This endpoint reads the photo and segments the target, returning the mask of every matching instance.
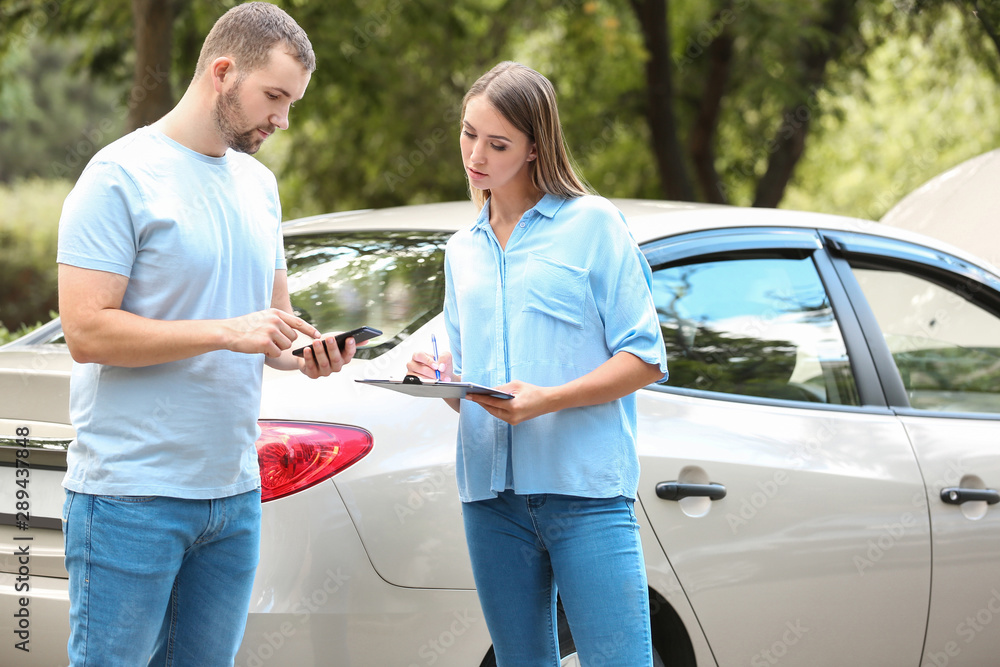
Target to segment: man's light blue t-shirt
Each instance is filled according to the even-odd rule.
[[[276,181],[270,171],[250,156],[229,150],[222,158],[205,156],[175,142],[149,126],[121,138],[96,154],[65,201],[59,227],[58,263],[118,274],[129,278],[121,309],[155,320],[226,319],[270,308],[275,269],[285,269]],[[263,356],[216,351],[184,360],[139,368],[75,363],[71,380],[70,414],[77,434],[69,449],[64,487],[80,493],[118,495],[157,495],[196,499],[225,497],[256,489],[260,482],[255,445],[260,404]]]
[[[651,293],[651,271],[620,213],[607,199],[591,195],[568,200],[547,194],[520,219],[503,250],[489,224],[489,202],[474,225],[455,234],[447,244],[445,317],[457,374],[464,380],[495,387],[515,379],[539,386],[558,386],[587,374],[619,352],[628,352],[661,369],[665,381],[667,372],[665,348]],[[552,493],[588,497],[636,497],[639,469],[636,445],[636,397],[632,394],[613,402],[550,413],[511,427],[470,401],[462,402],[456,466],[461,500],[465,502],[488,499],[510,487],[518,494]]]

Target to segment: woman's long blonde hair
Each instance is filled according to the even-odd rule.
[[[469,100],[481,95],[509,122],[535,144],[537,157],[529,165],[532,182],[541,192],[570,198],[594,193],[576,172],[563,138],[554,88],[548,79],[533,69],[512,61],[506,61],[498,64],[477,80],[463,98],[462,120]],[[482,209],[490,195],[490,191],[477,188],[470,183],[469,188],[472,199],[478,210]]]

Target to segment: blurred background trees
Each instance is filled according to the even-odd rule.
[[[998,145],[1000,107],[995,91],[1000,75],[1000,3],[984,0],[550,0],[455,0],[447,4],[422,0],[278,0],[310,34],[319,62],[308,91],[292,112],[291,131],[274,136],[257,156],[279,175],[285,218],[331,211],[458,199],[467,196],[457,145],[460,99],[472,82],[499,60],[516,59],[545,73],[556,85],[568,143],[587,180],[605,196],[659,198],[816,210],[875,219],[914,187],[945,169]],[[170,108],[187,86],[205,33],[234,0],[0,0],[0,203],[35,198],[49,207],[0,206],[0,233],[5,252],[55,226],[60,200],[95,151],[131,129],[152,122]],[[0,284],[0,321],[10,329],[48,316],[47,304],[26,315],[13,306],[27,297],[5,283]],[[35,239],[32,247],[54,272],[54,255]]]

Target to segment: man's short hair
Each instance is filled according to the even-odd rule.
[[[217,20],[204,42],[195,71],[195,79],[218,57],[226,56],[232,58],[241,76],[265,67],[268,63],[270,52],[279,43],[284,45],[290,54],[296,58],[309,73],[314,72],[316,65],[314,51],[305,31],[283,10],[267,2],[249,2],[232,8]]]

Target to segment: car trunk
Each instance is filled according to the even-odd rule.
[[[61,508],[64,495],[60,485],[66,468],[66,448],[75,434],[69,423],[68,404],[70,359],[63,346],[54,346],[41,355],[37,353],[38,347],[29,354],[11,348],[0,353],[0,443],[0,468],[3,481],[0,485],[0,574],[23,574],[26,568],[31,577],[66,578],[61,527]]]

